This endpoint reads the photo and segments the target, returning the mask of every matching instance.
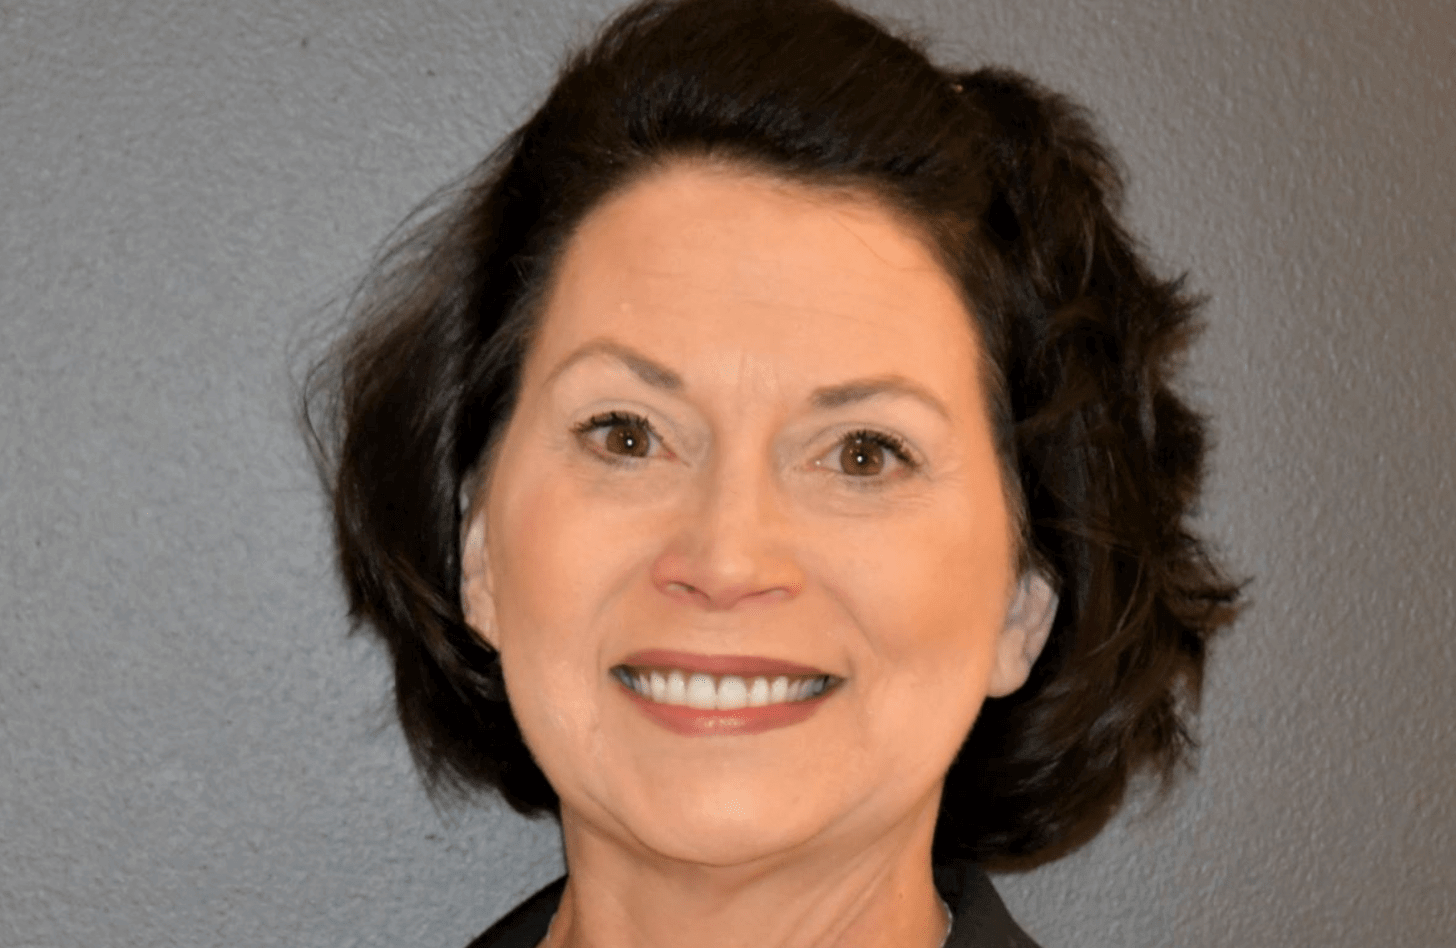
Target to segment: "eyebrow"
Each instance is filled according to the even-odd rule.
[[[810,404],[818,410],[830,410],[881,397],[906,397],[919,401],[947,420],[950,416],[948,409],[932,392],[911,379],[896,374],[855,380],[817,388],[811,393]],[[546,379],[548,384],[578,363],[591,358],[607,357],[621,363],[647,385],[664,391],[681,392],[685,386],[680,375],[625,344],[609,339],[595,339],[583,345],[557,365]]]
[[[597,339],[584,344],[555,367],[545,381],[549,384],[576,364],[587,359],[605,356],[619,362],[635,374],[646,384],[652,387],[668,391],[682,391],[684,383],[678,374],[628,346],[609,339]]]
[[[941,401],[925,387],[906,377],[895,375],[884,376],[850,381],[845,383],[817,388],[811,395],[810,401],[816,408],[824,410],[846,406],[879,397],[907,397],[921,402],[943,417],[949,419],[949,411]]]

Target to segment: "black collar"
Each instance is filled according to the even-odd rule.
[[[935,867],[934,882],[941,896],[952,910],[953,926],[944,948],[1036,948],[1035,944],[1012,919],[987,876],[980,868],[969,862],[957,862]],[[534,948],[544,939],[560,902],[567,879],[563,877],[551,883],[511,911],[471,943],[469,948]]]

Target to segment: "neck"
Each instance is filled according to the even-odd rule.
[[[542,948],[722,948],[905,948],[938,948],[946,935],[946,916],[932,879],[930,853],[936,808],[866,845],[817,847],[787,855],[767,856],[744,865],[714,866],[653,857],[595,832],[563,811],[563,834],[570,873],[562,901]]]

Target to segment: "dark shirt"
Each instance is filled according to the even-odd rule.
[[[1014,922],[985,873],[971,863],[955,863],[935,868],[935,885],[952,912],[953,924],[944,948],[1038,948],[1035,944]],[[469,948],[535,948],[544,938],[561,899],[566,881],[564,877],[550,884],[518,906],[471,943]]]

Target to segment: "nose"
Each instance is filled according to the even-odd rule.
[[[792,526],[781,491],[772,474],[751,463],[735,464],[721,463],[685,504],[680,521],[652,566],[652,582],[664,595],[708,611],[722,611],[753,604],[786,601],[800,594],[804,577],[795,555]]]

